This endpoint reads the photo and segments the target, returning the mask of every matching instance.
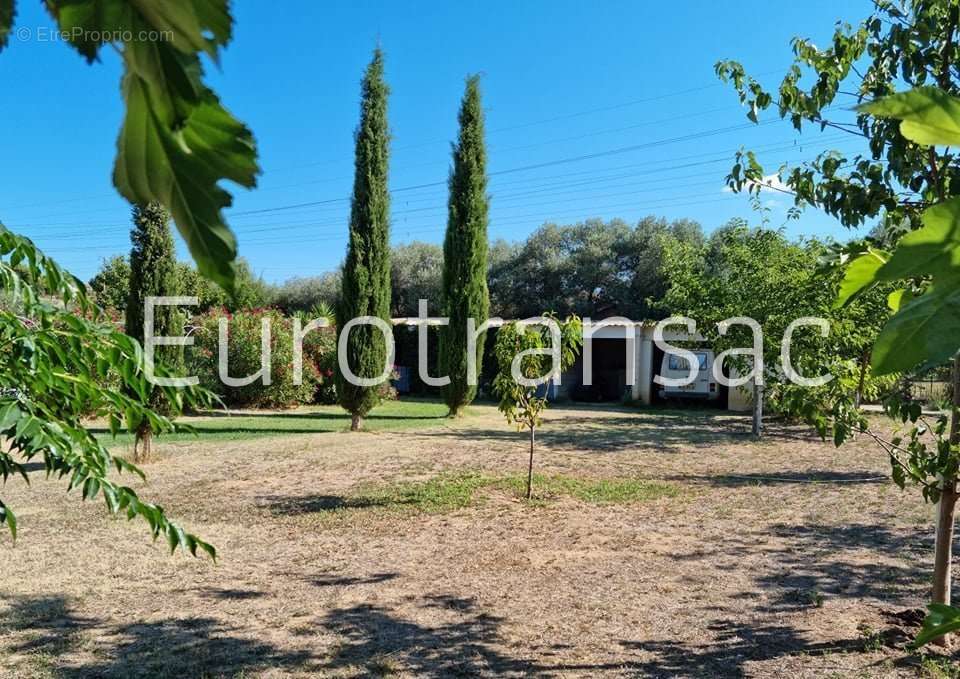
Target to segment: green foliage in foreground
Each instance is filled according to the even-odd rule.
[[[853,398],[838,390],[833,409],[818,416],[821,432],[831,425],[837,446],[860,430],[872,437],[890,457],[894,479],[901,487],[908,481],[921,487],[925,500],[939,501],[932,595],[935,604],[950,604],[950,568],[960,465],[960,291],[960,186],[955,146],[960,140],[960,103],[955,65],[960,57],[960,8],[954,0],[876,2],[873,14],[854,26],[838,21],[832,39],[820,46],[799,37],[791,43],[794,61],[775,92],[767,90],[735,61],[721,61],[715,66],[720,79],[731,82],[755,123],[759,112],[773,106],[800,131],[805,123],[854,133],[868,141],[869,153],[848,154],[833,149],[795,168],[781,167],[777,175],[793,194],[797,208],[812,204],[852,227],[878,217],[878,228],[870,238],[843,248],[841,262],[847,264],[838,304],[846,304],[867,290],[895,284],[900,288],[889,295],[890,315],[872,346],[870,361],[875,375],[920,372],[952,359],[955,385],[949,428],[945,417],[928,423],[916,404],[893,397],[884,405],[907,429],[888,440],[870,431]],[[770,182],[753,152],[741,151],[728,177],[729,187],[757,194]],[[837,122],[828,109],[858,103],[856,123]],[[929,621],[949,609],[942,607],[932,611]]]
[[[218,184],[226,179],[248,188],[255,186],[259,170],[252,132],[224,108],[215,93],[204,82],[200,53],[218,62],[221,49],[231,41],[233,24],[227,0],[140,0],[132,3],[119,0],[46,0],[45,6],[70,44],[90,63],[98,61],[101,50],[108,45],[121,55],[124,71],[121,86],[126,112],[117,144],[113,181],[118,191],[135,206],[157,201],[169,210],[202,274],[229,289],[233,284],[236,240],[220,212],[231,205],[232,196]],[[15,14],[12,0],[0,1],[0,51],[4,48]],[[157,36],[148,40],[138,39],[145,35]]]
[[[163,536],[173,551],[179,546],[195,554],[198,548],[215,557],[215,549],[168,519],[162,507],[141,500],[134,490],[109,478],[112,470],[144,476],[135,465],[113,455],[84,423],[90,415],[105,421],[110,432],[135,431],[145,424],[157,433],[175,430],[174,422],[146,406],[153,388],[160,391],[173,411],[210,405],[210,395],[199,390],[152,387],[144,375],[142,349],[135,339],[116,331],[87,296],[83,285],[36,249],[30,241],[15,235],[0,226],[0,286],[6,293],[0,305],[0,384],[7,385],[0,393],[0,436],[6,443],[0,454],[0,474],[5,482],[13,475],[30,482],[29,462],[39,460],[48,476],[69,477],[68,490],[77,488],[85,501],[101,495],[110,513],[145,519],[155,539]],[[16,538],[17,523],[14,511],[0,500],[0,520]],[[157,375],[170,374],[159,364]],[[119,380],[119,389],[110,383]]]
[[[521,499],[525,497],[527,478],[526,473],[504,476],[487,474],[477,471],[440,474],[424,481],[410,481],[358,489],[356,493],[316,509],[322,512],[338,514],[360,510],[424,513],[441,513],[464,508],[475,504],[478,492],[485,489],[504,492]],[[591,504],[626,504],[675,497],[680,493],[679,488],[670,484],[634,478],[588,478],[564,475],[538,475],[534,476],[538,492],[532,499],[537,503],[567,497]]]
[[[938,195],[940,202],[922,212],[922,227],[902,237],[889,257],[868,253],[853,262],[859,265],[866,257],[869,264],[848,268],[846,283],[851,297],[884,281],[901,281],[906,286],[890,296],[896,312],[875,340],[872,365],[879,374],[914,368],[919,364],[933,366],[954,359],[954,390],[958,382],[960,338],[960,196],[947,197],[942,187]],[[887,403],[888,411],[913,424],[905,436],[898,435],[891,442],[881,442],[890,456],[894,480],[902,489],[908,481],[921,486],[925,500],[940,503],[938,541],[949,535],[952,540],[960,459],[960,395],[954,394],[950,420],[943,414],[932,424],[925,422],[916,404]],[[900,133],[913,143],[931,146],[931,158],[936,158],[932,146],[948,146],[960,139],[960,100],[934,87],[922,87],[865,104],[860,111],[880,117],[900,120]],[[951,550],[936,550],[934,602],[915,643],[918,647],[960,628],[960,609],[949,606],[949,595],[939,594],[940,582],[950,577]],[[938,167],[933,159],[930,171],[936,176]],[[950,592],[949,581],[943,587],[944,593]]]
[[[960,608],[931,602],[928,606],[929,613],[924,620],[921,631],[911,645],[912,648],[918,648],[946,634],[960,630]]]

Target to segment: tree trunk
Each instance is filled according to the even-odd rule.
[[[137,428],[134,445],[133,460],[135,464],[141,464],[150,460],[152,456],[152,430],[148,421],[145,421]]]
[[[871,351],[865,351],[862,355],[860,361],[860,370],[857,388],[854,397],[854,404],[855,408],[859,409],[861,405],[863,392],[867,370],[870,361]]]
[[[944,486],[938,505],[936,534],[934,574],[932,600],[936,603],[943,603],[949,605],[951,601],[951,578],[952,544],[954,532],[954,522],[957,499],[956,484],[955,480],[944,481]]]
[[[526,499],[530,500],[532,496],[532,479],[534,456],[535,434],[535,427],[530,427],[530,443],[527,480],[526,491]]]
[[[752,432],[753,436],[759,438],[762,434],[763,399],[764,386],[755,382],[753,393],[753,411]]]
[[[362,425],[362,421],[363,419],[361,415],[357,414],[352,414],[351,425],[351,431],[359,431]]]
[[[932,599],[933,603],[951,604],[952,574],[952,547],[954,532],[956,507],[958,499],[957,486],[957,478],[943,478],[941,495],[937,510],[934,574],[933,578]],[[954,358],[952,381],[953,392],[950,428],[950,444],[957,445],[960,441],[960,357]],[[949,646],[950,635],[946,635],[934,641],[937,645]]]

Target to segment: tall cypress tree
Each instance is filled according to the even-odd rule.
[[[476,396],[477,386],[468,384],[467,373],[468,348],[467,319],[472,317],[478,326],[488,319],[489,299],[487,282],[488,208],[484,123],[478,75],[468,77],[458,117],[460,129],[458,142],[453,149],[453,165],[449,179],[448,222],[444,245],[444,262],[442,286],[444,315],[450,318],[449,324],[440,328],[440,375],[449,375],[450,383],[443,388],[444,399],[452,415],[457,416]],[[481,335],[477,342],[476,366],[481,366],[485,335]]]
[[[388,227],[389,211],[388,175],[389,137],[387,114],[388,87],[384,80],[383,53],[377,48],[362,81],[361,119],[355,135],[355,174],[349,228],[349,240],[342,278],[342,292],[337,311],[338,342],[340,333],[347,322],[359,316],[376,316],[390,323],[389,307],[391,294]],[[355,376],[370,378],[382,373],[387,354],[387,347],[381,330],[365,323],[354,327],[350,333],[345,358]],[[349,383],[338,369],[336,379],[339,402],[352,416],[351,430],[360,429],[363,417],[380,401],[379,387],[364,387]]]
[[[131,232],[131,242],[129,291],[125,320],[126,332],[142,344],[144,340],[145,299],[150,296],[169,296],[178,294],[175,248],[167,211],[158,203],[150,203],[144,206],[134,206],[132,213],[134,226]],[[154,336],[168,336],[183,335],[183,317],[172,306],[156,306],[154,310]],[[138,427],[134,449],[134,460],[139,462],[149,459],[151,452],[152,433],[149,423],[145,421]],[[170,352],[162,357],[164,366],[174,368],[181,363],[182,355]],[[162,409],[162,398],[160,390],[154,389],[150,405]]]

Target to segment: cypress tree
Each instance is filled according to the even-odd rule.
[[[349,240],[342,278],[342,291],[337,310],[338,344],[340,332],[348,321],[359,316],[376,316],[390,323],[389,307],[391,295],[388,228],[389,211],[388,176],[389,134],[387,116],[388,87],[384,80],[383,53],[377,48],[362,81],[361,117],[355,136],[355,174],[349,226]],[[371,324],[355,326],[350,333],[344,357],[353,373],[359,377],[374,377],[382,372],[387,355],[387,347],[382,332]],[[363,387],[349,383],[337,367],[336,382],[339,402],[352,416],[351,430],[359,430],[363,418],[380,400],[379,387]]]
[[[134,206],[132,213],[134,226],[131,232],[131,242],[129,292],[125,313],[125,327],[127,334],[136,339],[142,344],[144,340],[145,299],[150,296],[168,296],[178,294],[176,272],[177,267],[174,242],[169,225],[169,215],[159,203],[150,203],[144,206]],[[184,318],[171,306],[156,306],[154,310],[154,336],[182,335]],[[141,462],[149,458],[151,453],[152,432],[149,423],[145,421],[137,429],[134,450],[134,462]],[[174,369],[180,364],[182,355],[170,352],[163,357],[165,366]],[[151,406],[162,410],[162,396],[159,389],[154,389],[150,402]]]
[[[448,220],[444,245],[444,263],[442,283],[444,316],[449,317],[449,325],[440,327],[440,375],[449,375],[450,383],[443,388],[443,396],[452,416],[457,416],[476,397],[477,386],[468,384],[467,375],[468,344],[467,319],[472,317],[478,326],[488,319],[489,299],[487,282],[488,206],[484,124],[478,75],[468,77],[458,117],[460,128],[458,142],[453,148],[453,164],[449,179]],[[477,339],[476,367],[482,365],[485,332]]]

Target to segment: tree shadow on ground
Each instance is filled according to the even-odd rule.
[[[254,590],[233,588],[222,588],[209,587],[198,590],[197,594],[202,597],[225,601],[229,600],[236,601],[240,601],[256,599],[265,596],[264,592],[258,590]]]
[[[852,484],[856,485],[867,484],[884,484],[889,482],[889,477],[869,470],[859,471],[809,470],[805,471],[777,471],[753,473],[723,474],[712,475],[684,474],[665,476],[664,480],[681,482],[704,483],[720,487],[803,484]]]
[[[322,574],[309,579],[311,583],[319,587],[344,586],[350,586],[372,584],[377,584],[398,578],[399,573],[393,572],[384,572],[363,576],[348,576],[329,574]]]
[[[659,415],[647,417],[626,415],[600,418],[563,413],[559,417],[555,414],[536,430],[539,443],[553,450],[604,454],[647,447],[661,453],[692,449],[698,447],[742,442],[750,433],[735,419],[698,414],[691,419],[671,416],[665,418]],[[455,439],[466,434],[474,441],[522,441],[524,434],[505,424],[503,428],[466,428],[453,431],[442,429],[418,431],[417,436]]]
[[[330,671],[363,668],[364,674],[391,674],[395,665],[418,677],[485,676],[546,676],[530,661],[510,656],[496,646],[503,646],[498,630],[502,619],[477,610],[474,599],[443,595],[425,597],[422,607],[441,609],[440,617],[456,619],[429,626],[406,620],[379,606],[364,604],[330,612],[319,621],[321,627],[338,635],[342,639],[338,654],[326,661],[325,668]]]
[[[673,557],[678,560],[697,561],[708,558],[722,570],[739,570],[745,559],[760,556],[769,564],[755,580],[755,587],[737,596],[741,599],[752,599],[757,612],[781,613],[819,606],[827,599],[873,600],[882,605],[911,606],[925,598],[928,587],[928,575],[919,564],[932,548],[932,537],[927,533],[909,529],[894,530],[884,526],[864,524],[840,525],[815,524],[797,525],[776,524],[766,532],[758,531],[740,536],[731,534],[725,539]]]
[[[806,593],[814,591],[828,597],[862,600],[871,598],[882,604],[901,606],[916,604],[928,595],[929,575],[920,564],[933,550],[933,538],[929,531],[910,529],[894,530],[885,526],[865,524],[830,525],[823,524],[789,525],[780,524],[772,527],[772,533],[790,544],[775,554],[781,568],[759,579],[757,584],[780,594],[769,600],[768,607],[776,611],[810,605]]]
[[[293,497],[289,496],[269,496],[258,499],[258,504],[266,509],[272,516],[294,516],[351,509],[364,509],[389,506],[394,507],[404,503],[398,498],[319,494]]]
[[[172,618],[142,623],[111,625],[71,614],[66,597],[59,595],[48,597],[10,597],[6,599],[7,610],[0,614],[0,627],[13,633],[5,635],[13,640],[5,651],[23,654],[23,663],[35,663],[25,673],[43,668],[44,676],[66,679],[156,678],[161,679],[201,676],[230,676],[276,668],[301,669],[310,663],[312,656],[307,651],[284,650],[258,638],[241,636],[236,628],[208,617]],[[79,648],[82,643],[84,652],[79,663],[59,664],[64,655]],[[98,639],[92,661],[86,633]]]
[[[738,678],[748,676],[746,666],[751,662],[773,660],[795,655],[824,656],[863,651],[863,641],[856,639],[837,642],[812,643],[806,640],[795,630],[789,627],[773,625],[746,625],[727,620],[717,620],[706,627],[714,634],[714,642],[706,646],[702,644],[690,645],[675,641],[622,641],[622,646],[654,656],[652,658],[630,663],[630,668],[642,676],[673,677],[687,677],[694,676]]]
[[[435,678],[455,676],[514,676],[562,677],[572,672],[580,676],[617,675],[671,677],[707,676],[712,677],[745,677],[748,662],[778,659],[793,655],[822,656],[863,651],[863,641],[858,639],[817,643],[804,639],[801,633],[787,626],[737,623],[722,618],[707,626],[714,636],[712,642],[688,644],[680,641],[620,641],[623,659],[593,663],[564,661],[572,649],[569,645],[556,644],[538,652],[539,659],[535,661],[510,654],[499,631],[503,619],[478,611],[474,599],[435,594],[422,599],[421,607],[441,609],[444,622],[428,625],[412,622],[383,607],[368,604],[332,611],[318,622],[322,628],[339,636],[341,641],[338,653],[323,664],[323,669],[334,672],[360,671],[364,675],[388,675],[403,671],[415,676]],[[302,633],[314,634],[316,630],[309,626]]]
[[[0,601],[6,604],[6,609],[0,615],[0,637],[9,635],[12,642],[4,650],[8,652],[17,653],[42,652],[56,655],[68,652],[79,644],[79,634],[96,621],[78,616],[70,611],[67,598],[61,595],[39,597],[3,596]]]

